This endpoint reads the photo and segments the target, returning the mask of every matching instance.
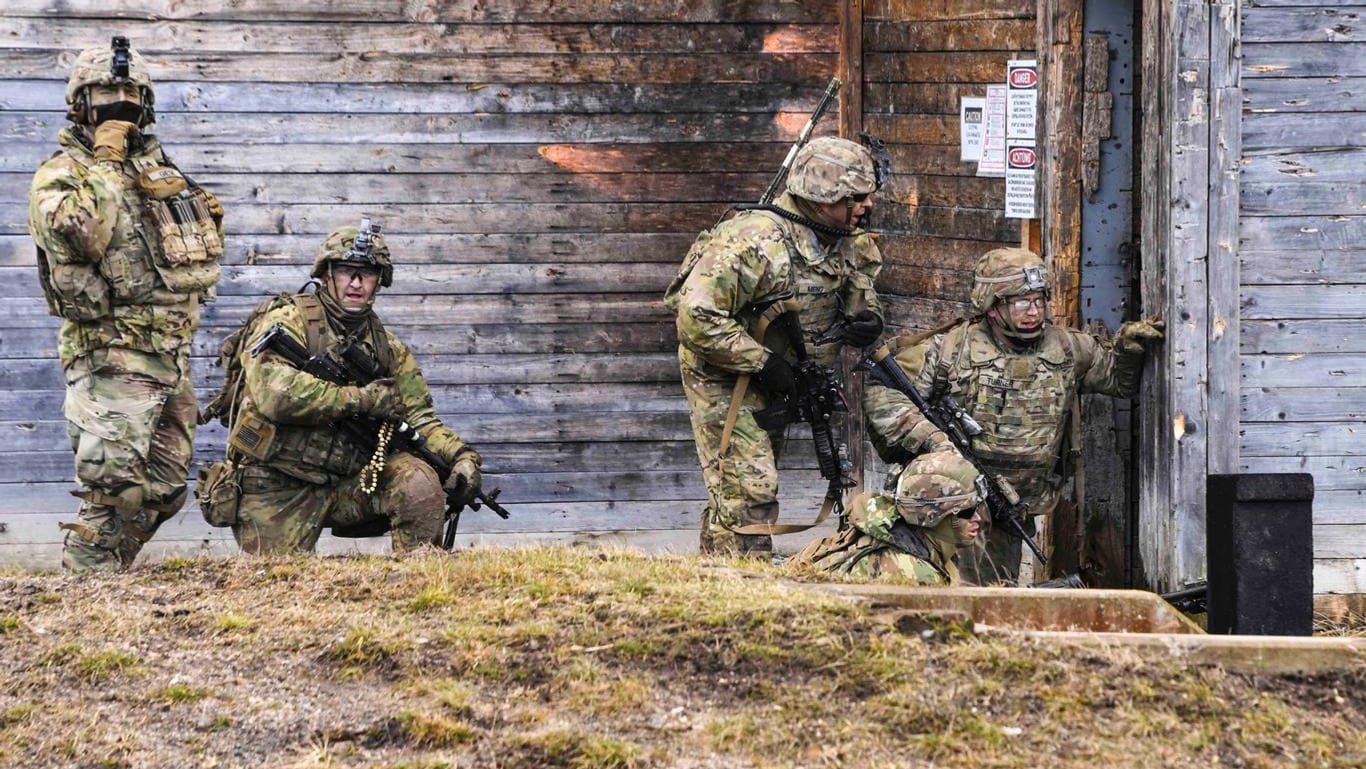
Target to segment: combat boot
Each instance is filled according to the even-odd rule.
[[[58,524],[66,533],[63,546],[62,569],[74,572],[107,571],[119,571],[123,566],[117,547],[123,536],[124,522],[117,508],[106,505],[98,505],[87,501],[82,504],[75,522]]]

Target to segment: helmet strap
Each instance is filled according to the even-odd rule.
[[[1030,332],[1022,332],[1016,329],[1000,306],[999,298],[996,304],[986,312],[986,316],[994,335],[1012,349],[1017,350],[1025,350],[1034,347],[1042,336],[1049,319],[1046,312],[1038,329]]]

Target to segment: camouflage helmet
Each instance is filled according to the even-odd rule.
[[[974,508],[982,501],[983,497],[976,484],[981,474],[954,449],[943,449],[919,456],[905,468],[898,479],[895,497],[895,506],[901,517],[912,525],[932,528],[951,515]]]
[[[129,83],[137,86],[142,94],[142,103],[148,110],[146,122],[150,123],[155,97],[154,87],[143,57],[135,50],[129,48],[128,74],[126,78],[116,77],[113,71],[115,59],[114,45],[84,49],[77,57],[70,72],[66,90],[66,103],[72,108],[69,113],[74,119],[84,112],[83,106],[78,104],[85,89],[92,86],[108,86]]]
[[[1049,270],[1040,256],[1026,249],[1010,247],[993,249],[980,258],[974,270],[971,304],[978,313],[984,313],[992,307],[999,298],[1037,292],[1050,293],[1052,286]]]
[[[869,150],[860,144],[837,137],[820,137],[810,141],[796,154],[787,181],[787,191],[796,196],[819,203],[834,203],[852,195],[872,193],[878,188],[874,160]]]
[[[370,219],[362,218],[360,226],[346,225],[331,232],[321,245],[310,274],[315,278],[322,278],[331,263],[352,263],[380,269],[380,286],[390,287],[393,273],[389,248],[379,225],[372,225]]]

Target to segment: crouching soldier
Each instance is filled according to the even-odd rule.
[[[807,565],[820,570],[857,577],[929,585],[956,585],[960,583],[956,553],[974,542],[983,520],[983,500],[976,486],[979,473],[952,448],[920,455],[895,476],[895,494],[862,493],[849,505],[849,525],[835,534],[809,544],[792,561],[793,566]]]
[[[227,461],[212,465],[203,472],[198,493],[206,519],[213,525],[229,527],[245,553],[312,551],[324,527],[345,535],[391,533],[395,551],[439,543],[447,494],[452,507],[470,502],[480,489],[480,455],[436,417],[429,388],[410,350],[383,326],[372,307],[379,288],[392,285],[392,262],[384,236],[364,219],[361,227],[347,226],[332,232],[323,243],[310,273],[320,286],[316,293],[285,294],[259,306],[240,331],[224,343],[222,361],[228,372],[223,391],[206,410],[206,418],[219,416],[229,428]],[[338,384],[299,369],[263,340],[270,334],[282,335],[320,359],[347,360],[358,350],[380,376],[364,386]],[[452,469],[444,486],[432,464],[407,451],[389,451],[395,427],[404,422],[424,438],[424,447]],[[372,433],[356,432],[357,423]]]

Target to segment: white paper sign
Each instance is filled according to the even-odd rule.
[[[986,99],[979,97],[962,97],[960,104],[960,161],[978,162],[982,155]]]
[[[1007,166],[1005,173],[1006,182],[1005,199],[1005,214],[1006,218],[1028,219],[1037,218],[1036,209],[1036,197],[1038,158],[1035,142],[1031,139],[1019,139],[1009,141],[1006,152]]]
[[[1008,105],[1007,139],[1036,139],[1038,105],[1038,89],[1039,79],[1036,60],[1009,60],[1007,68]]]
[[[1007,90],[1006,85],[988,85],[985,100],[985,108],[982,151],[977,170],[977,175],[987,177],[1002,177],[1005,173],[1006,120]]]

